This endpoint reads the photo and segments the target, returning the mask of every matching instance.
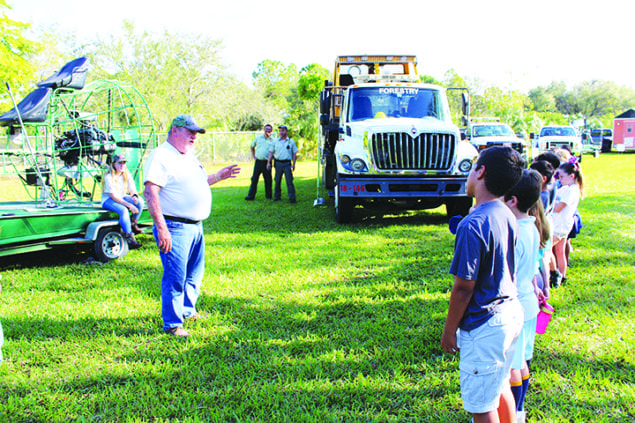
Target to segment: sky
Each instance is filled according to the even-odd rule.
[[[481,81],[482,85],[527,92],[536,86],[547,86],[553,81],[564,81],[569,89],[583,81],[600,79],[635,89],[635,57],[632,45],[635,23],[632,18],[633,7],[622,0],[589,1],[539,0],[524,2],[505,0],[324,0],[309,2],[285,0],[177,0],[6,0],[12,8],[7,14],[11,19],[39,26],[54,26],[88,39],[120,33],[123,20],[133,21],[136,29],[156,32],[201,33],[222,41],[221,56],[233,74],[249,84],[259,62],[268,59],[302,67],[316,62],[331,70],[336,56],[351,54],[416,54],[420,73],[442,80],[446,71],[453,68],[462,78]]]

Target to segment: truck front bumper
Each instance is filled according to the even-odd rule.
[[[467,177],[441,178],[386,177],[382,178],[366,178],[355,175],[348,176],[340,174],[338,179],[339,187],[339,195],[343,197],[366,198],[398,198],[421,197],[465,197]]]

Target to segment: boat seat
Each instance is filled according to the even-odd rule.
[[[36,89],[30,93],[16,106],[23,123],[42,123],[46,121],[49,103],[52,91],[51,88],[46,87],[42,87]],[[0,126],[18,126],[19,122],[18,115],[15,108],[14,108],[0,116]]]
[[[86,79],[88,67],[87,65],[88,59],[87,57],[81,57],[71,61],[66,64],[55,74],[37,84],[40,87],[48,87],[52,89],[60,88],[75,89],[79,90],[84,87]]]

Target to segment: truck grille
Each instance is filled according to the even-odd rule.
[[[371,154],[375,167],[380,170],[449,170],[454,160],[456,144],[454,134],[421,134],[414,137],[407,133],[396,132],[394,133],[377,133],[372,135],[371,142]]]

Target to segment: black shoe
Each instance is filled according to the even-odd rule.
[[[289,202],[293,204],[297,203],[296,202],[296,199],[290,199]]]
[[[253,201],[254,199],[254,197],[250,197],[249,196],[245,197],[245,200],[248,201]]]
[[[273,200],[274,202],[279,201],[280,201],[282,200],[278,198],[274,198]]]
[[[562,276],[560,272],[556,270],[554,270],[550,272],[550,287],[556,289],[554,288],[558,288],[561,284],[562,280]]]
[[[133,234],[124,234],[124,237],[126,240],[130,249],[132,250],[140,248],[142,244],[136,241]]]
[[[268,195],[270,196],[266,196],[266,199],[271,200],[272,198],[272,196]]]

